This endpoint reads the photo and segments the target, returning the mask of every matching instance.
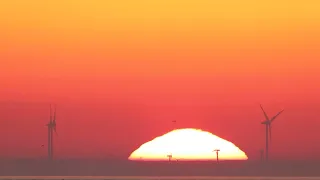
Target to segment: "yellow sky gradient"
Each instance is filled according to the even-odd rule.
[[[0,54],[4,60],[1,70],[3,74],[11,74],[22,73],[26,75],[45,74],[66,74],[70,73],[85,74],[134,74],[138,75],[173,74],[190,74],[239,73],[249,73],[263,71],[283,74],[283,70],[291,72],[302,72],[306,70],[310,73],[318,68],[320,31],[319,14],[320,1],[299,1],[273,0],[261,2],[250,0],[228,0],[222,1],[202,0],[198,1],[190,0],[156,0],[152,1],[144,0],[121,0],[117,1],[101,0],[58,0],[54,1],[32,0],[11,0],[0,2],[0,20],[2,29],[0,37],[3,41]]]

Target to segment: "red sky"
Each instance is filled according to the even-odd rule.
[[[259,106],[261,102],[270,116],[283,108],[286,110],[274,123],[270,158],[304,159],[319,158],[320,149],[318,128],[320,124],[318,120],[320,83],[320,23],[319,2],[315,0],[295,1],[284,0],[278,1],[259,2],[252,0],[226,0],[222,2],[207,0],[134,0],[105,1],[101,0],[54,0],[50,1],[34,0],[12,0],[0,2],[0,65],[0,156],[45,156],[46,150],[39,147],[46,142],[46,125],[49,115],[49,102],[57,103],[58,136],[55,141],[57,157],[105,157],[111,154],[118,157],[125,157],[141,144],[157,136],[169,131],[172,127],[171,121],[176,119],[178,128],[191,127],[207,130],[234,143],[247,153],[249,157],[255,158],[259,156],[259,149],[264,148],[264,128],[260,123],[264,118]]]

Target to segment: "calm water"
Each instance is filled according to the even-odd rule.
[[[170,176],[165,176],[161,177],[157,176],[0,176],[0,180],[12,180],[16,179],[23,180],[39,180],[43,179],[48,180],[63,180],[61,179],[68,180],[92,180],[90,179],[97,180],[320,180],[320,177],[242,177],[230,177],[224,176],[226,177],[208,176],[174,176],[176,177]]]

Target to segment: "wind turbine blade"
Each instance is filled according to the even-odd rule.
[[[54,109],[53,122],[53,127],[54,131],[58,136],[56,129],[56,105],[54,105]]]
[[[264,110],[261,104],[260,103],[261,110],[262,110],[267,121],[269,121],[269,117],[268,116]]]
[[[58,134],[56,130],[56,126],[54,126],[54,131],[56,134],[57,136]]]
[[[55,123],[56,119],[56,104],[54,107],[54,113],[53,120]]]
[[[56,127],[56,105],[54,108],[53,122],[53,126]]]
[[[51,109],[51,103],[50,105],[50,123],[52,120],[52,109],[51,111],[52,107]]]
[[[270,121],[270,123],[274,121],[276,117],[280,115],[284,110],[282,110],[279,112],[273,117],[272,118]]]

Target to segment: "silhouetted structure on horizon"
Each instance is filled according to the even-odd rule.
[[[172,158],[172,153],[168,154],[167,156],[170,162]]]
[[[52,117],[52,112],[51,103],[50,105],[50,118],[49,122],[46,126],[48,127],[48,158],[49,160],[53,160],[53,151],[54,151],[53,146],[54,142],[53,144],[53,136],[54,132],[57,133],[56,130],[56,108],[54,105],[54,110],[53,115]]]
[[[266,127],[266,139],[265,156],[265,160],[268,161],[269,151],[269,134],[270,136],[270,142],[271,140],[271,124],[275,119],[277,116],[281,114],[284,110],[282,110],[275,115],[275,116],[270,119],[269,118],[265,111],[264,110],[261,104],[260,105],[260,106],[263,112],[266,119],[266,120],[261,123],[262,125],[263,123]]]
[[[216,149],[214,150],[216,153],[216,159],[218,163],[219,161],[219,153],[220,149]]]

